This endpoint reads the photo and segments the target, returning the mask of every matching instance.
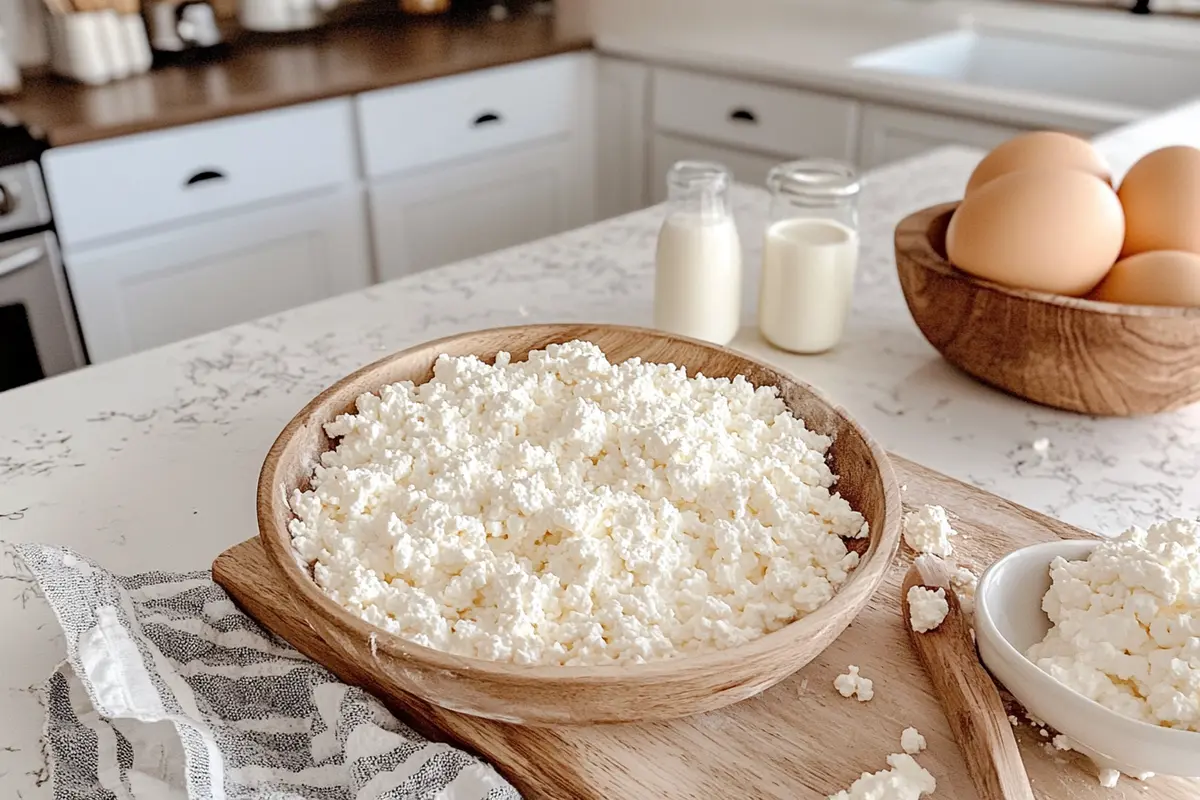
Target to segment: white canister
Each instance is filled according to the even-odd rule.
[[[121,33],[126,53],[128,54],[130,71],[133,74],[140,74],[149,70],[152,65],[153,59],[144,20],[140,13],[125,13],[120,15]]]
[[[77,12],[71,14],[50,16],[50,24],[56,27],[55,46],[61,53],[61,57],[55,59],[55,68],[63,75],[90,85],[100,85],[112,80],[109,50],[104,40],[105,30],[100,12]]]
[[[841,340],[851,308],[859,248],[857,225],[858,177],[851,166],[828,160],[806,160],[781,164],[772,170],[767,180],[772,196],[770,216],[765,238],[759,300],[759,329],[766,341],[785,351],[806,354],[826,352]]]
[[[657,242],[654,305],[654,325],[661,330],[724,345],[734,338],[740,325],[742,278],[741,247],[729,199],[730,173],[725,167],[711,162],[683,161],[675,164],[667,175],[668,209]]]
[[[108,72],[111,78],[118,80],[128,77],[132,72],[132,55],[127,46],[127,41],[119,14],[114,9],[106,9],[97,12],[97,24],[100,29],[102,46],[105,52],[108,65]]]

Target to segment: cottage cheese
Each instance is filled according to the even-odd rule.
[[[969,623],[973,621],[978,580],[978,575],[967,568],[959,566],[951,576],[951,585],[954,590],[963,614]]]
[[[823,606],[846,580],[859,558],[842,539],[868,535],[863,517],[832,491],[836,479],[824,460],[831,442],[790,414],[774,388],[754,388],[748,381],[689,377],[681,368],[632,360],[614,366],[593,343],[573,342],[530,353],[527,362],[514,363],[502,352],[491,366],[473,357],[440,357],[429,383],[398,383],[358,398],[356,410],[325,426],[340,443],[316,466],[309,491],[293,493],[291,533],[297,558],[312,566],[315,582],[335,601],[374,625],[422,645],[466,656],[524,664],[584,665],[634,663],[737,646],[771,632]]]
[[[936,791],[936,780],[930,773],[919,765],[910,754],[894,754],[888,756],[887,761],[891,769],[873,773],[865,773],[847,789],[830,796],[828,800],[917,800],[922,796]]]
[[[1119,713],[1151,724],[1200,732],[1200,521],[1176,519],[1144,529],[1133,527],[1117,539],[1100,543],[1085,561],[1053,560],[1050,569],[1052,584],[1041,604],[1053,624],[1043,641],[1031,647],[1027,655],[1036,665],[1070,688]]]
[[[901,740],[901,747],[908,755],[915,755],[923,751],[927,748],[927,742],[924,736],[914,727],[907,727],[902,731]]]
[[[860,702],[867,702],[874,698],[873,681],[860,675],[859,667],[855,665],[849,665],[847,673],[839,675],[834,679],[834,688],[845,698],[856,696]]]
[[[934,590],[918,585],[914,585],[908,590],[907,597],[912,630],[918,633],[925,633],[935,629],[945,620],[949,610],[949,606],[944,589],[940,588]]]
[[[934,505],[926,505],[906,514],[903,520],[903,539],[915,551],[920,554],[926,553],[948,558],[952,555],[953,549],[951,539],[956,533],[949,521],[947,513],[943,507]]]

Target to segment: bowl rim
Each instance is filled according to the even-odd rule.
[[[976,634],[986,637],[1010,666],[1021,673],[1023,679],[1037,682],[1041,687],[1068,694],[1072,700],[1113,721],[1114,725],[1131,728],[1128,735],[1151,739],[1158,747],[1195,747],[1200,744],[1200,732],[1157,725],[1129,717],[1103,705],[1059,681],[1039,667],[1000,633],[987,601],[988,589],[1004,564],[1045,551],[1051,554],[1046,567],[1058,555],[1073,561],[1081,555],[1085,557],[1105,540],[1097,539],[1065,539],[1058,541],[1049,541],[1023,547],[1006,554],[991,564],[980,577],[976,590]],[[1005,686],[1015,696],[1025,693]],[[1081,737],[1081,744],[1089,746]]]
[[[904,217],[895,229],[897,246],[902,235],[919,234],[912,239],[920,244],[912,262],[929,271],[969,283],[1019,300],[1037,302],[1077,311],[1116,317],[1200,320],[1200,307],[1153,306],[1113,303],[1010,287],[971,275],[952,265],[946,257],[934,247],[930,237],[930,230],[948,220],[961,203],[961,200],[926,207]],[[911,243],[905,242],[906,249],[911,249]]]
[[[845,409],[809,384],[747,354],[699,340],[642,327],[596,323],[541,323],[464,331],[408,347],[377,360],[341,378],[310,400],[287,424],[273,442],[260,471],[256,499],[259,538],[273,567],[297,601],[315,611],[344,633],[359,635],[372,643],[372,652],[421,663],[423,667],[530,685],[563,682],[591,686],[618,685],[632,680],[676,677],[685,673],[708,670],[772,653],[800,636],[798,626],[818,627],[841,610],[849,587],[856,582],[866,589],[862,609],[884,580],[899,550],[902,507],[899,484],[887,453]],[[371,624],[350,612],[323,592],[291,550],[288,529],[278,530],[273,519],[280,503],[286,505],[291,489],[282,488],[278,475],[283,449],[329,399],[349,384],[395,360],[470,336],[536,330],[552,335],[583,327],[644,335],[699,346],[754,364],[774,380],[783,379],[806,391],[847,423],[860,436],[874,460],[884,492],[884,527],[876,533],[874,558],[863,557],[842,587],[821,608],[773,632],[732,648],[635,664],[574,666],[516,664],[457,655],[416,643]]]

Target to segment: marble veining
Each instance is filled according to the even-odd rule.
[[[254,488],[262,457],[287,420],[318,391],[339,377],[385,354],[425,340],[471,329],[531,322],[582,321],[648,325],[651,321],[653,250],[662,210],[648,209],[545,240],[417,275],[0,395],[0,540],[66,544],[120,572],[203,569],[224,548],[255,535]],[[738,186],[733,197],[747,263],[746,326],[732,346],[778,364],[821,388],[852,412],[886,447],[949,474],[1099,533],[1115,533],[1132,522],[1200,512],[1200,407],[1144,420],[1095,419],[1030,405],[980,385],[945,364],[919,334],[904,305],[894,268],[891,233],[899,218],[919,208],[957,197],[980,153],[970,149],[948,149],[872,173],[866,180],[861,209],[863,249],[852,320],[845,341],[830,355],[794,357],[769,348],[753,330],[757,269],[767,205],[765,191]],[[57,626],[10,550],[0,550],[0,617],[9,647],[0,648],[0,690],[6,715],[0,730],[0,795],[27,798],[51,796],[39,743],[42,714],[36,690],[65,652]],[[1040,437],[1050,441],[1044,453],[1031,446]]]

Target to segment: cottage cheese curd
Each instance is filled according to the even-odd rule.
[[[831,442],[790,414],[774,388],[754,388],[748,381],[688,377],[683,369],[633,360],[613,365],[594,344],[576,341],[532,352],[519,364],[502,352],[491,366],[474,357],[440,357],[431,380],[419,387],[405,381],[359,397],[356,410],[325,426],[327,434],[340,440],[315,469],[309,491],[293,493],[291,532],[297,557],[312,566],[315,581],[331,598],[367,621],[416,643],[456,654],[519,664],[585,665],[635,663],[740,645],[786,625],[827,603],[860,559],[842,539],[867,536],[865,519],[832,490],[836,479],[824,459]]]
[[[944,589],[940,588],[933,590],[917,584],[909,588],[907,595],[909,607],[910,623],[912,630],[918,633],[925,633],[935,629],[945,620],[949,610],[949,606]]]
[[[914,727],[907,727],[902,731],[901,740],[901,747],[908,755],[915,755],[923,751],[927,748],[927,742],[925,737]]]
[[[943,507],[934,505],[925,505],[903,516],[903,539],[915,551],[920,554],[926,553],[948,558],[952,555],[953,549],[951,539],[956,533],[949,521],[947,513]]]
[[[874,697],[873,681],[860,675],[859,667],[855,665],[849,665],[846,673],[837,676],[834,681],[834,687],[843,697],[848,698],[856,696],[860,702],[870,701]]]
[[[847,789],[830,796],[828,800],[917,800],[922,796],[936,791],[936,780],[929,772],[919,765],[911,755],[903,753],[888,755],[887,762],[891,769],[873,773],[865,773]]]
[[[970,624],[973,620],[977,588],[979,576],[968,568],[959,566],[951,576],[951,585],[954,590],[964,616]]]
[[[1041,604],[1053,624],[1043,641],[1031,647],[1027,655],[1036,665],[1067,686],[1114,711],[1151,724],[1200,732],[1200,521],[1176,519],[1144,529],[1133,527],[1117,539],[1100,543],[1086,560],[1070,561],[1057,557],[1050,566],[1052,584]]]

